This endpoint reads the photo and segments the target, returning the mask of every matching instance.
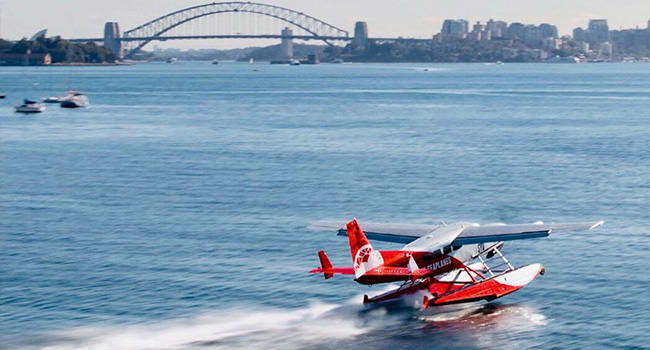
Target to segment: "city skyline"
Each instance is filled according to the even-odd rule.
[[[467,19],[470,25],[478,21],[484,23],[490,19],[534,24],[549,23],[557,26],[560,35],[571,35],[574,28],[587,26],[589,19],[603,18],[608,19],[610,29],[645,28],[650,18],[650,3],[646,1],[632,0],[615,3],[600,0],[571,2],[552,0],[539,3],[512,4],[504,0],[488,2],[472,2],[472,6],[464,4],[435,2],[417,0],[387,1],[358,0],[353,2],[337,0],[330,0],[325,7],[323,1],[282,0],[261,2],[286,7],[303,12],[352,32],[355,21],[367,21],[370,36],[397,36],[427,38],[439,32],[445,19],[454,18]],[[80,0],[70,0],[55,2],[39,0],[18,2],[0,1],[0,36],[9,39],[28,37],[46,27],[52,36],[59,35],[63,37],[102,37],[104,21],[118,21],[123,30],[128,30],[161,15],[190,6],[209,2],[203,1],[142,0],[137,2],[115,1],[108,3],[92,3]],[[194,41],[163,43],[161,47],[198,48],[215,47],[215,41]],[[226,48],[269,44],[269,40],[223,40],[217,46]],[[67,13],[64,20],[50,14],[61,13],[65,4],[67,12],[71,7],[81,15],[71,16]]]

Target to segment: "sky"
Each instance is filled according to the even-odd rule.
[[[576,27],[586,27],[590,18],[607,18],[611,29],[646,27],[650,16],[650,0],[482,0],[446,1],[434,0],[256,0],[263,3],[281,6],[305,13],[353,33],[354,23],[360,20],[367,21],[370,37],[409,37],[428,38],[439,31],[445,18],[464,18],[473,23],[477,21],[484,22],[491,19],[534,24],[549,23],[557,25],[561,35],[568,34]],[[11,39],[29,37],[41,29],[49,29],[48,35],[60,35],[64,37],[102,37],[104,23],[108,21],[118,21],[123,32],[165,14],[189,6],[203,4],[217,0],[0,0],[0,37]],[[163,47],[196,48],[220,48],[243,47],[261,43],[274,44],[268,41],[236,40],[193,40],[189,41],[169,41],[158,45]]]

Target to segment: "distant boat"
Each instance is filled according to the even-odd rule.
[[[495,63],[498,65],[502,65],[505,64],[501,61],[496,61]]]
[[[0,94],[0,99],[5,99],[6,96],[4,94]]]
[[[84,108],[89,106],[89,101],[87,96],[80,92],[76,91],[70,91],[67,96],[61,99],[60,102],[62,108]]]
[[[64,97],[51,96],[49,97],[45,97],[41,99],[41,102],[44,103],[60,103],[62,98]]]
[[[25,99],[23,104],[15,107],[15,112],[28,114],[29,113],[40,113],[44,111],[45,107],[39,104],[34,101],[27,99]]]
[[[576,63],[580,63],[580,59],[572,56],[566,57],[555,56],[555,57],[547,59],[545,62],[548,63],[570,63],[574,64]]]
[[[213,66],[214,65],[218,65],[219,63],[220,62],[216,59],[212,61]]]
[[[166,62],[169,64],[172,64],[177,62],[178,60],[178,59],[174,57],[169,57],[171,58],[168,58]]]
[[[337,58],[333,60],[332,63],[336,64],[340,64],[344,63],[344,60],[340,58]]]
[[[250,58],[249,60],[249,64],[254,64],[255,60],[254,62],[254,58]]]
[[[289,64],[293,66],[297,66],[301,64],[301,62],[299,60],[295,59],[291,59],[289,62]]]

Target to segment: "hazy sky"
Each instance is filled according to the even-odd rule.
[[[483,22],[491,18],[535,24],[545,22],[557,25],[561,34],[568,34],[577,26],[586,27],[589,18],[607,18],[612,29],[641,27],[645,28],[650,17],[650,0],[467,0],[463,1],[447,0],[258,0],[257,2],[279,5],[303,12],[352,32],[355,20],[368,21],[370,36],[382,36],[429,37],[439,31],[445,18],[464,18],[472,22],[479,20]],[[107,21],[118,21],[123,31],[127,30],[159,16],[188,6],[213,2],[209,0],[0,0],[0,36],[13,39],[29,36],[41,29],[49,28],[49,35],[60,35],[64,37],[103,37],[103,24]],[[164,45],[181,47],[250,46],[253,42],[243,40],[228,42],[194,40],[169,42]]]

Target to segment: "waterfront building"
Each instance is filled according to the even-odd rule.
[[[547,51],[559,50],[562,43],[562,40],[557,38],[549,37],[548,37],[542,40],[542,49],[546,50]]]
[[[613,58],[613,45],[609,42],[608,41],[601,44],[599,52],[599,58],[603,59],[610,60]]]
[[[48,53],[33,53],[29,49],[26,54],[8,53],[0,53],[0,65],[11,66],[31,66],[50,65],[52,62],[51,55]]]

